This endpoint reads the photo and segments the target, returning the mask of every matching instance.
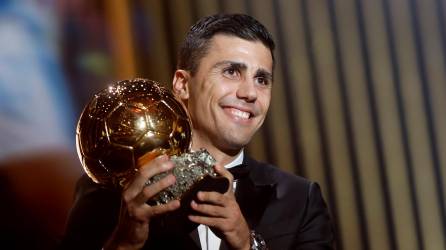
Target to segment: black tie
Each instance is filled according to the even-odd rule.
[[[235,180],[241,179],[245,177],[249,174],[249,167],[245,164],[241,164],[227,169],[234,177],[234,181]]]

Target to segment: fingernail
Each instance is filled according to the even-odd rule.
[[[160,160],[164,161],[168,160],[168,156],[165,154],[161,155],[159,157]]]
[[[169,180],[168,178],[169,182],[170,183],[172,184],[176,182],[176,177],[173,175],[171,174],[168,176]]]
[[[173,206],[176,207],[180,207],[180,205],[181,205],[179,200],[174,200],[173,202]]]
[[[168,170],[172,168],[173,166],[173,162],[169,161],[165,162],[163,162],[163,167],[162,165],[163,169]]]

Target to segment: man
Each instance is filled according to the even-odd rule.
[[[183,102],[189,113],[193,127],[192,149],[206,148],[217,160],[215,171],[232,181],[234,177],[227,169],[244,162],[246,174],[235,182],[235,193],[232,187],[224,194],[216,192],[199,192],[195,200],[189,204],[194,213],[187,216],[189,221],[199,224],[198,229],[191,232],[179,232],[172,229],[151,224],[158,216],[178,209],[181,203],[176,200],[164,205],[150,206],[146,201],[175,182],[175,177],[171,174],[153,185],[145,186],[147,179],[159,173],[172,169],[173,165],[167,156],[161,156],[145,164],[121,195],[100,188],[84,177],[78,185],[78,193],[68,226],[65,246],[77,245],[83,248],[128,249],[266,249],[331,249],[333,236],[328,212],[317,184],[284,172],[273,166],[255,161],[244,154],[243,150],[264,121],[270,102],[273,79],[274,59],[273,55],[274,43],[271,36],[262,24],[251,17],[244,15],[216,15],[202,19],[191,28],[180,51],[178,66],[173,79],[173,91]],[[121,196],[123,204],[119,208]]]

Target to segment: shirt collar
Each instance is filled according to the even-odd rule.
[[[244,154],[244,150],[242,149],[235,159],[231,162],[226,165],[225,164],[225,168],[227,168],[228,169],[241,164],[243,163]]]

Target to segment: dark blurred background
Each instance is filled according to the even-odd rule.
[[[319,182],[334,218],[338,249],[374,249],[379,250],[446,249],[446,24],[445,0],[146,0],[121,1],[117,0],[0,0],[0,241],[0,246],[10,242],[19,249],[32,243],[36,248],[51,248],[60,239],[72,200],[75,181],[83,172],[78,160],[74,144],[76,121],[83,107],[95,92],[102,89],[115,80],[138,77],[150,78],[170,86],[178,46],[190,25],[203,16],[220,12],[234,12],[252,14],[269,28],[277,41],[275,80],[272,105],[263,129],[257,134],[247,151],[258,159],[271,162],[286,170]]]

